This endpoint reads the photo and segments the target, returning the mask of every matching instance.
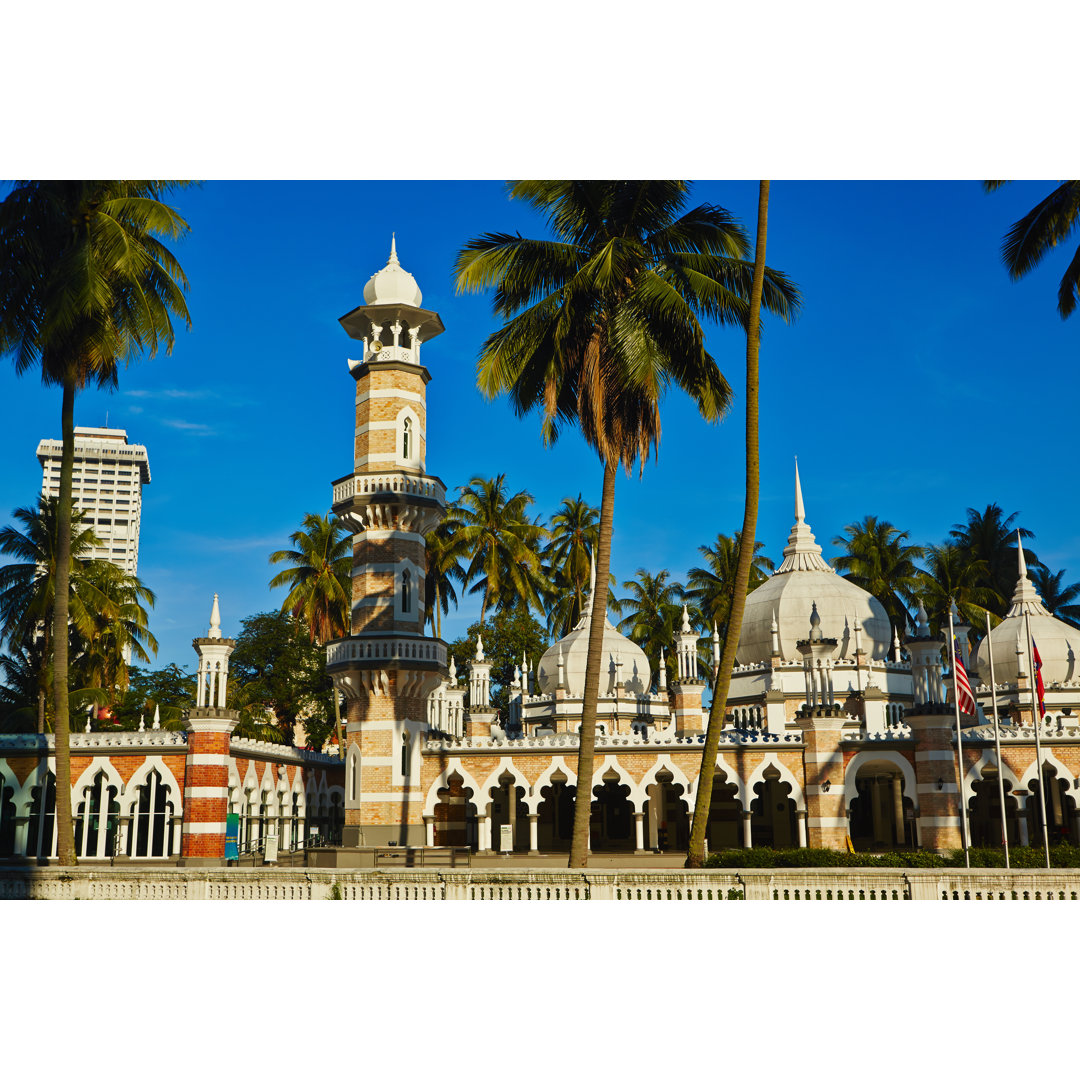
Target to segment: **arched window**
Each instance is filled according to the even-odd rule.
[[[15,822],[14,787],[0,773],[0,857],[9,857],[15,855]]]
[[[410,458],[410,453],[412,441],[412,422],[410,417],[405,417],[402,426],[403,433],[402,440],[402,456],[407,462]]]
[[[404,615],[411,612],[411,575],[408,569],[402,571],[401,580],[401,610]]]
[[[118,788],[110,783],[105,771],[101,770],[94,777],[90,785],[84,789],[76,811],[75,832],[75,845],[77,856],[87,858],[106,858],[114,854],[113,844],[118,833],[119,815]]]
[[[403,776],[408,776],[409,772],[409,737],[407,733],[402,733],[401,761],[401,772]]]
[[[42,784],[37,785],[33,789],[26,849],[26,856],[38,859],[51,856],[54,850],[56,839],[54,831],[56,791],[55,775],[48,771]]]
[[[168,857],[173,849],[174,831],[178,826],[168,789],[164,785],[157,769],[152,769],[143,781],[138,790],[138,798],[132,803],[132,818],[129,833],[127,854],[132,857],[161,858]]]

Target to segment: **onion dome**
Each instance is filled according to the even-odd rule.
[[[421,306],[422,294],[414,277],[400,266],[396,251],[396,239],[392,238],[391,252],[387,265],[370,278],[364,288],[363,294],[365,305],[390,305],[397,304],[417,308]]]
[[[1043,603],[1028,575],[1021,542],[1018,535],[1018,561],[1019,577],[1008,614],[978,646],[973,658],[973,663],[981,679],[988,684],[990,680],[990,655],[992,650],[994,677],[997,683],[1016,683],[1020,670],[1030,674],[1030,666],[1026,656],[1017,656],[1018,642],[1021,650],[1026,650],[1025,617],[1040,655],[1044,685],[1069,682],[1080,677],[1080,631],[1051,615]]]
[[[561,653],[564,689],[568,698],[583,698],[592,610],[592,594],[595,587],[595,563],[592,585],[585,612],[573,629],[545,652],[537,668],[537,685],[539,694],[552,695],[558,687]],[[603,652],[599,689],[600,697],[613,697],[618,684],[619,693],[634,696],[648,693],[651,681],[651,667],[645,654],[639,646],[623,635],[604,617]]]
[[[870,660],[886,660],[893,633],[887,614],[878,600],[869,593],[839,575],[825,559],[806,520],[800,481],[796,464],[795,491],[795,522],[783,553],[785,558],[774,575],[747,596],[737,655],[738,664],[766,663],[774,654],[774,639],[781,659],[788,661],[798,660],[797,642],[805,637],[807,622],[815,603],[822,637],[838,640],[836,659],[853,659],[856,650],[855,625],[862,625],[859,644]]]

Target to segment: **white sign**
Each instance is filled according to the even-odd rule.
[[[510,852],[513,848],[513,826],[506,824],[500,825],[500,851],[505,852]]]

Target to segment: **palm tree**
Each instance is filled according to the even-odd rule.
[[[544,560],[553,583],[556,599],[548,610],[548,631],[556,640],[568,633],[583,615],[591,570],[591,562],[595,555],[599,531],[599,510],[585,501],[580,492],[576,498],[563,498],[560,509],[552,518],[550,524],[551,540],[544,554]]]
[[[523,490],[511,495],[507,493],[505,473],[490,479],[475,475],[462,490],[457,501],[458,534],[464,553],[471,560],[465,571],[465,582],[475,582],[468,592],[482,595],[480,621],[482,625],[489,607],[505,608],[519,602],[543,612],[543,599],[549,587],[544,575],[538,549],[547,532],[537,521],[530,521],[525,513],[535,500],[528,492]]]
[[[986,622],[986,610],[999,615],[995,610],[999,603],[999,593],[985,584],[989,572],[985,560],[971,558],[969,553],[958,545],[947,543],[927,546],[925,557],[926,569],[917,596],[923,603],[930,618],[930,629],[935,635],[946,621],[951,602],[955,602],[963,620],[972,627],[972,634],[979,636]]]
[[[1012,280],[1018,280],[1038,265],[1050,250],[1068,239],[1080,221],[1080,181],[1070,180],[1062,183],[1049,195],[1012,226],[1002,241],[1002,259]],[[1080,247],[1060,280],[1058,295],[1058,310],[1062,319],[1066,319],[1075,310],[1080,282]],[[1008,181],[984,181],[984,190],[994,191]]]
[[[1039,565],[1030,571],[1031,578],[1042,599],[1044,605],[1051,614],[1080,629],[1080,603],[1075,603],[1080,597],[1080,582],[1066,586],[1061,583],[1065,570],[1052,574],[1047,567]]]
[[[14,648],[23,648],[27,662],[36,661],[38,734],[46,729],[46,699],[52,683],[52,641],[59,546],[58,539],[59,513],[57,499],[42,495],[37,507],[19,507],[13,513],[13,518],[23,526],[23,532],[9,525],[0,530],[0,552],[20,560],[0,568],[0,640],[6,640]],[[72,510],[69,515],[69,549],[72,559],[68,598],[69,616],[75,627],[86,637],[92,633],[92,624],[78,586],[80,575],[99,543],[91,528],[83,526],[85,511]]]
[[[490,398],[506,392],[519,416],[538,409],[544,442],[553,443],[562,425],[576,422],[587,444],[596,451],[604,469],[592,610],[606,611],[616,468],[621,464],[629,473],[657,447],[660,436],[659,402],[671,382],[690,393],[706,420],[717,421],[729,406],[731,390],[705,346],[699,317],[713,318],[723,324],[746,324],[752,270],[743,259],[748,245],[744,232],[724,209],[705,204],[683,213],[689,186],[681,181],[517,181],[509,187],[510,197],[524,200],[546,216],[555,240],[529,240],[517,234],[489,233],[474,239],[457,255],[456,278],[459,292],[495,288],[494,310],[506,323],[485,340],[478,363],[478,386]],[[578,761],[579,779],[569,866],[587,865],[591,786],[604,619],[593,618],[590,627]],[[769,272],[765,303],[786,316],[798,305],[797,291],[783,275]]]
[[[754,557],[759,493],[759,439],[758,424],[760,313],[766,274],[765,261],[768,204],[770,181],[760,181],[753,278],[749,316],[746,325],[746,484],[743,527],[740,531],[740,549],[728,627],[721,659],[714,682],[686,865],[693,868],[702,867],[704,860],[704,846],[719,742]]]
[[[96,559],[86,565],[78,576],[75,589],[89,618],[89,633],[77,632],[77,652],[71,667],[79,672],[79,681],[83,686],[103,690],[105,704],[111,709],[128,687],[129,656],[148,665],[151,653],[156,655],[158,643],[148,627],[148,607],[154,607],[156,596],[136,576],[115,564]]]
[[[1014,523],[1018,514],[1014,513],[1005,518],[1001,507],[991,502],[983,512],[967,507],[967,522],[953,526],[949,534],[951,541],[960,548],[965,558],[983,564],[979,582],[983,588],[992,590],[997,596],[986,605],[999,617],[1005,615],[1016,584],[1018,571],[1017,534],[1024,539],[1032,539],[1035,535],[1029,530],[1016,527]],[[1024,547],[1024,555],[1029,568],[1041,565],[1035,553]]]
[[[322,644],[347,634],[350,626],[352,554],[351,538],[342,522],[336,518],[306,513],[301,528],[288,537],[295,548],[276,551],[268,557],[271,564],[288,563],[287,567],[272,578],[270,588],[288,587],[289,591],[282,603],[281,611],[290,613],[307,627],[311,641]],[[342,731],[339,693],[335,685],[332,690],[335,720],[335,732],[339,741],[339,756],[344,757],[344,739]]]
[[[161,344],[170,353],[174,342],[173,315],[191,325],[182,289],[188,284],[180,265],[158,237],[177,239],[187,231],[187,222],[159,198],[177,185],[174,181],[23,181],[0,204],[0,354],[12,353],[19,374],[39,365],[44,384],[62,386],[62,454],[59,493],[59,541],[54,619],[54,719],[56,735],[57,847],[59,865],[75,864],[70,785],[68,655],[71,490],[74,452],[74,404],[76,393],[90,383],[110,389],[118,384],[118,365],[145,353],[153,357]]]
[[[862,521],[845,525],[845,536],[834,538],[833,543],[844,548],[844,553],[834,559],[835,568],[842,571],[845,578],[871,594],[882,604],[892,624],[901,635],[905,632],[910,621],[910,611],[917,603],[922,574],[914,561],[924,559],[926,552],[922,546],[904,544],[910,534],[873,515],[867,515]]]
[[[623,616],[618,624],[619,631],[641,647],[650,663],[654,685],[658,684],[662,649],[666,649],[669,665],[674,659],[674,639],[680,625],[682,608],[686,595],[680,583],[669,580],[669,571],[663,570],[654,575],[639,567],[634,579],[623,582],[622,587],[629,595],[617,603],[618,614]],[[674,668],[669,666],[668,676],[673,676]]]
[[[466,582],[465,572],[460,563],[467,554],[456,505],[452,503],[447,508],[446,517],[425,535],[426,554],[425,599],[427,603],[425,619],[432,624],[435,638],[441,638],[441,616],[449,612],[450,602],[457,606],[458,600],[455,583],[462,585]]]
[[[737,574],[741,537],[737,531],[733,537],[720,533],[712,546],[702,546],[698,549],[706,563],[705,567],[695,567],[688,570],[686,596],[692,600],[701,613],[702,629],[707,633],[715,624],[721,637],[726,638]],[[752,591],[765,581],[774,569],[773,561],[758,553],[765,547],[762,542],[756,540],[747,591]]]

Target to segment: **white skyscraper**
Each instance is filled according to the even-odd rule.
[[[94,556],[113,563],[133,574],[137,573],[141,514],[141,486],[151,481],[146,446],[127,444],[127,432],[122,429],[76,427],[72,493],[74,508],[86,512],[85,525],[92,528],[103,545]],[[61,440],[45,439],[38,444],[37,455],[43,467],[43,495],[59,496],[62,444]]]

